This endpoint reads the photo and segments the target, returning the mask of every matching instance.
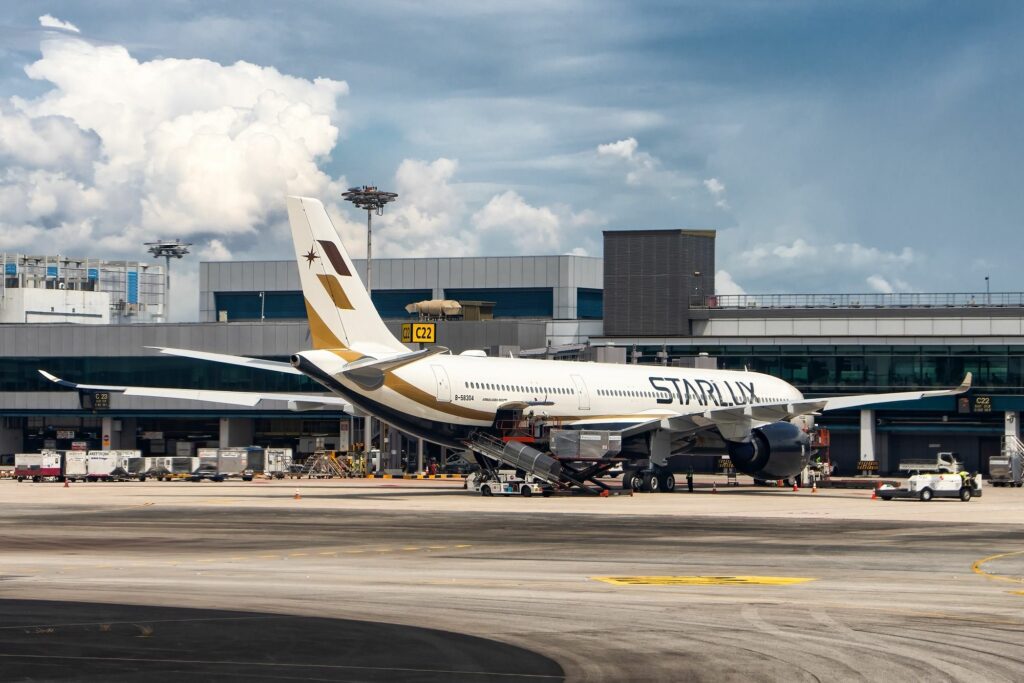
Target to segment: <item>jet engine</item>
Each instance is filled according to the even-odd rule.
[[[737,471],[759,479],[770,480],[787,479],[796,475],[808,465],[810,455],[809,438],[806,432],[796,425],[788,422],[776,422],[752,430],[749,442],[726,441],[731,460]]]

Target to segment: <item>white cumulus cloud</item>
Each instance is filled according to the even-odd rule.
[[[683,188],[691,187],[695,184],[694,180],[678,173],[664,168],[660,160],[646,151],[640,151],[638,142],[634,136],[617,141],[598,145],[596,151],[598,161],[612,168],[619,169],[624,166],[626,171],[625,180],[629,186],[649,186],[670,192]]]
[[[75,33],[80,33],[80,29],[70,22],[64,21],[49,14],[45,14],[37,18],[40,24],[43,28],[52,28],[59,29]]]
[[[737,283],[729,272],[725,270],[718,270],[715,274],[715,293],[719,295],[743,295],[747,293],[742,286]]]
[[[323,197],[336,215],[345,179],[332,177],[318,167],[336,145],[345,118],[338,101],[349,91],[344,81],[296,78],[273,68],[242,62],[226,65],[203,59],[136,59],[121,45],[95,45],[74,35],[51,33],[40,42],[41,57],[24,69],[27,75],[50,86],[39,97],[0,99],[0,228],[5,249],[39,253],[59,251],[103,258],[145,258],[142,242],[151,237],[190,237],[209,240],[203,253],[231,255],[230,241],[245,241],[246,251],[259,253],[258,245],[285,238],[283,198],[288,192]]]
[[[726,209],[730,208],[725,195],[726,187],[719,179],[713,177],[704,180],[703,184],[713,198],[716,207]]]

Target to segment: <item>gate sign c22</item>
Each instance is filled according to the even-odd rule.
[[[402,330],[402,341],[406,343],[427,343],[432,344],[436,342],[436,323],[403,323]]]

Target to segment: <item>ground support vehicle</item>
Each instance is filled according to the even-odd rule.
[[[989,458],[989,482],[994,486],[1001,486],[1020,487],[1024,486],[1024,444],[1016,435],[1003,435],[1000,455]]]
[[[221,482],[225,480],[226,476],[218,471],[215,465],[205,464],[201,464],[197,469],[190,474],[189,480],[193,482],[200,482],[206,480],[217,482]]]
[[[471,473],[466,480],[466,489],[478,492],[483,496],[504,495],[520,495],[526,497],[536,494],[545,496],[550,495],[551,489],[532,477],[528,479],[521,477],[514,471],[498,471],[492,474],[483,471]]]
[[[989,484],[999,487],[1005,486],[1014,487],[1024,487],[1024,457],[1019,453],[1004,455],[994,456],[989,459]]]
[[[886,484],[876,490],[877,496],[886,501],[894,499],[916,499],[926,502],[936,498],[957,498],[966,503],[973,498],[982,496],[982,482],[981,475],[965,478],[958,473],[938,472],[914,474],[899,488]]]
[[[67,481],[83,481],[87,478],[88,470],[88,451],[66,451],[64,455],[63,472],[64,479]]]
[[[953,474],[958,473],[961,469],[961,464],[956,458],[957,453],[949,452],[938,452],[934,458],[926,459],[919,459],[901,460],[899,464],[899,470],[905,472],[924,473],[929,472],[948,473]]]
[[[40,482],[46,479],[59,479],[62,475],[62,454],[56,451],[44,451],[40,453],[15,453],[14,477],[20,482],[26,479],[30,479],[35,482]]]
[[[118,450],[105,451],[101,450],[88,450],[86,479],[92,481],[123,481],[133,478],[131,470],[137,468],[137,464],[132,464],[135,459],[141,460],[140,451]]]

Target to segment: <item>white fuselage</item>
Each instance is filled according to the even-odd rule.
[[[367,391],[342,373],[348,363],[330,351],[311,351],[300,354],[321,372],[310,375],[376,417],[386,420],[397,414],[454,427],[480,428],[492,425],[499,408],[518,408],[566,425],[634,423],[643,418],[651,419],[700,414],[709,409],[802,399],[801,392],[781,379],[753,372],[468,356],[436,355],[393,370],[382,387]]]

